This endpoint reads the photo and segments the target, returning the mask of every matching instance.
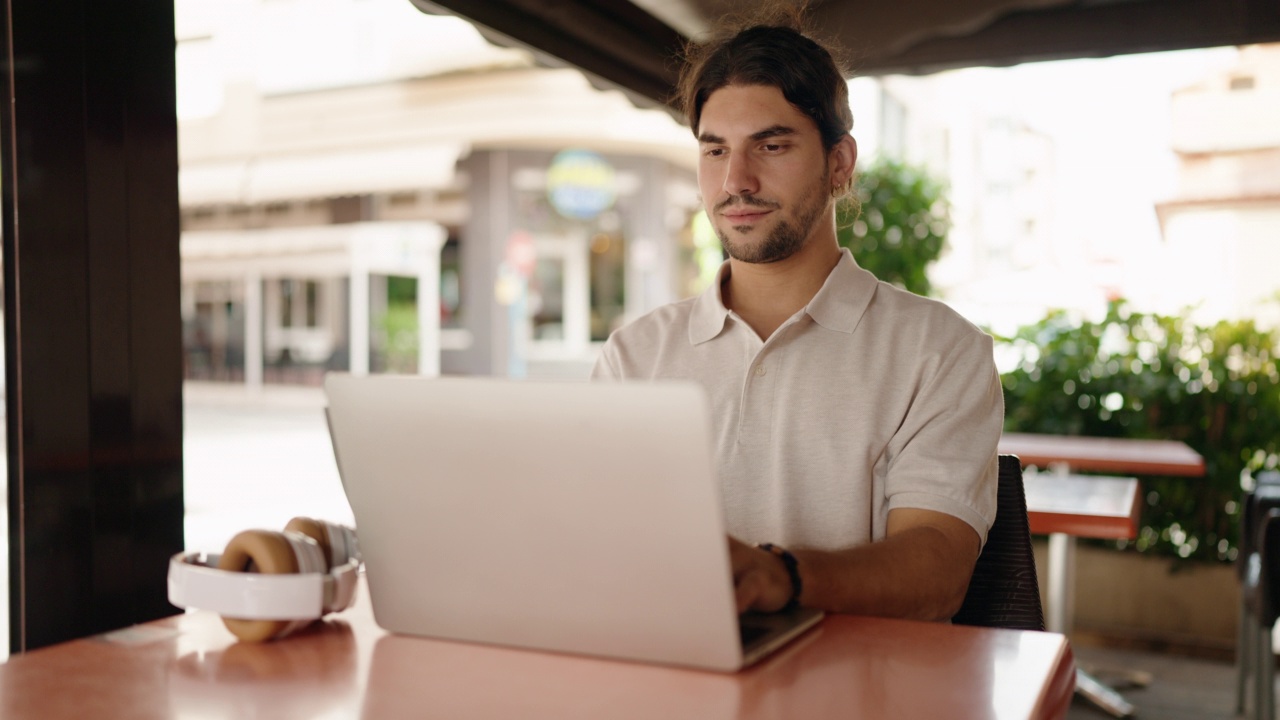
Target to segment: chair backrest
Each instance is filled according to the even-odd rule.
[[[1013,455],[1000,455],[999,459],[997,512],[985,545],[976,564],[962,607],[952,620],[956,624],[1029,630],[1045,630],[1045,624],[1031,540],[1020,459]]]
[[[1239,575],[1243,581],[1250,557],[1257,553],[1263,520],[1272,509],[1280,508],[1280,472],[1272,471],[1264,471],[1255,476],[1255,490],[1243,494],[1239,519],[1239,535],[1236,564]]]

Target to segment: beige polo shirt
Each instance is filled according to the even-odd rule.
[[[878,281],[846,251],[812,301],[764,341],[721,301],[720,287],[730,268],[726,261],[715,284],[698,297],[661,307],[612,333],[592,373],[593,378],[630,380],[691,379],[701,383],[709,393],[716,457],[728,532],[747,542],[773,542],[788,547],[836,550],[884,538],[889,510],[901,507],[935,510],[958,517],[974,527],[984,542],[995,513],[998,441],[1003,423],[1003,398],[990,337],[943,304]]]

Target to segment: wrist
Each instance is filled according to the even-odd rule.
[[[759,543],[757,547],[773,555],[779,559],[785,569],[791,585],[791,594],[782,611],[789,611],[799,607],[800,599],[803,589],[803,585],[796,557],[790,551],[771,543]]]

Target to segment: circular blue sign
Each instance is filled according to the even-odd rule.
[[[552,206],[562,215],[569,218],[587,220],[594,218],[614,204],[617,195],[614,169],[597,153],[582,149],[569,149],[559,153],[554,157],[548,170],[547,179],[548,198]]]

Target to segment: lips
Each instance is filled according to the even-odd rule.
[[[772,211],[770,210],[755,210],[751,211],[737,211],[722,213],[726,219],[735,224],[751,224],[763,218]]]
[[[751,196],[729,196],[719,203],[713,210],[731,224],[737,226],[751,225],[763,219],[768,215],[780,208],[780,204],[775,202]]]

